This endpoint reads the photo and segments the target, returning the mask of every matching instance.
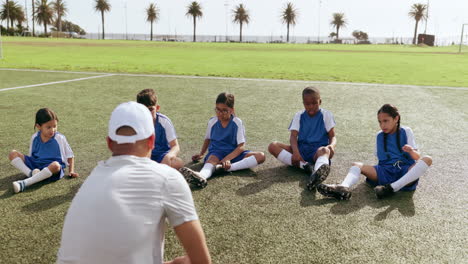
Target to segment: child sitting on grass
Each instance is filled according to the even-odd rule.
[[[208,149],[208,153],[204,160],[204,166],[200,172],[196,172],[188,168],[184,167],[180,169],[181,173],[187,178],[188,182],[197,186],[203,188],[207,185],[207,179],[211,177],[214,171],[223,169],[227,171],[234,171],[251,168],[255,167],[265,161],[265,156],[263,152],[252,152],[245,149],[245,129],[242,122],[234,113],[234,95],[225,92],[218,95],[215,107],[216,117],[213,117],[209,120],[204,142],[200,152],[192,157],[192,161],[197,161],[203,158],[204,154]]]
[[[332,113],[324,109],[320,108],[321,102],[320,91],[314,87],[306,87],[302,93],[303,104],[305,109],[296,113],[289,127],[290,135],[290,145],[278,142],[272,142],[267,150],[279,160],[285,164],[304,169],[310,176],[306,187],[311,191],[315,189],[317,185],[325,180],[330,171],[330,159],[333,157],[336,144],[335,129],[334,131],[335,123]]]
[[[50,109],[46,108],[42,108],[36,113],[35,126],[39,131],[34,134],[31,139],[29,155],[25,155],[13,149],[9,154],[9,159],[12,165],[24,173],[27,177],[26,179],[13,182],[13,189],[15,193],[24,191],[26,187],[43,180],[55,181],[61,179],[64,174],[64,169],[69,165],[69,176],[74,177],[80,176],[74,170],[74,155],[67,141],[65,136],[57,132],[58,118],[56,114]]]
[[[137,94],[137,102],[146,106],[150,111],[153,118],[155,129],[156,138],[154,148],[151,155],[151,159],[159,163],[165,164],[173,168],[178,169],[184,165],[182,160],[177,156],[180,150],[175,129],[170,119],[166,116],[160,113],[159,114],[160,105],[158,105],[158,99],[153,89],[145,89]]]
[[[424,174],[432,163],[432,158],[428,156],[421,158],[417,148],[412,130],[408,127],[404,126],[400,127],[401,118],[397,108],[389,104],[384,104],[379,110],[377,115],[379,124],[381,129],[377,134],[376,143],[376,155],[379,161],[377,165],[373,166],[365,165],[359,162],[355,162],[342,183],[338,185],[321,184],[317,186],[318,191],[323,195],[329,197],[333,197],[339,200],[346,200],[350,199],[351,195],[350,187],[356,184],[359,180],[361,172],[366,177],[368,182],[376,187],[374,189],[376,196],[380,199],[391,195],[400,190],[412,191],[416,189],[419,177]]]

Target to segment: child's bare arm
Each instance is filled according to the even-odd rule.
[[[291,161],[293,166],[299,167],[300,163],[300,161],[304,161],[301,155],[300,154],[298,147],[298,134],[299,132],[295,130],[291,130],[290,137],[290,143],[292,151],[292,159]]]
[[[335,134],[334,128],[331,128],[329,132],[328,133],[329,141],[329,145],[327,146],[330,151],[330,158],[332,158],[334,154],[336,146],[337,140]]]
[[[192,158],[193,161],[197,161],[201,159],[204,155],[208,148],[210,141],[210,139],[205,139],[203,144],[202,147],[202,148],[199,154],[193,155]]]
[[[419,160],[420,158],[420,153],[410,145],[406,144],[408,145],[403,146],[402,149],[403,151],[408,153],[413,160]]]
[[[230,161],[240,155],[245,149],[245,143],[241,143],[229,154],[223,158],[220,162],[223,166],[224,169],[229,169],[231,164]]]
[[[74,171],[74,157],[72,157],[67,159],[69,166],[69,176],[72,177],[79,177],[79,174]]]

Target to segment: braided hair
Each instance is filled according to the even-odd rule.
[[[397,125],[397,129],[396,131],[397,133],[396,138],[398,149],[401,153],[402,152],[400,140],[400,125],[401,117],[396,107],[390,104],[385,104],[379,109],[377,114],[384,113],[388,114],[389,115],[393,118],[399,117]],[[387,151],[387,138],[388,134],[384,132],[384,149],[386,153]]]

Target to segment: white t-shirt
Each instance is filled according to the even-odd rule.
[[[58,254],[57,263],[98,263],[102,264],[133,263],[163,263],[165,220],[167,219],[172,227],[198,219],[189,187],[182,175],[168,166],[156,163],[148,158],[143,158],[127,155],[112,157],[105,161],[100,162],[83,184],[73,200],[66,216],[63,228],[61,244]]]

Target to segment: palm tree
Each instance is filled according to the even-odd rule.
[[[197,18],[201,18],[203,16],[202,9],[201,5],[198,2],[194,1],[186,8],[188,9],[186,15],[187,16],[192,16],[193,18],[193,25],[194,23],[193,32],[193,42],[196,42],[196,20]]]
[[[421,19],[423,20],[427,19],[427,15],[426,11],[427,9],[427,5],[423,4],[413,4],[409,13],[408,14],[410,17],[415,19],[415,27],[413,41],[413,45],[416,44],[416,39],[418,24]]]
[[[36,11],[35,9],[36,14],[35,18],[39,25],[43,24],[46,37],[47,35],[47,26],[53,23],[53,11],[52,4],[47,2],[49,1],[47,0],[36,0]]]
[[[295,26],[298,13],[297,9],[295,9],[295,8],[291,2],[288,2],[286,6],[282,12],[281,17],[283,24],[287,24],[287,42],[289,42],[289,31],[290,25],[291,25]]]
[[[62,19],[61,21],[62,16],[65,16],[68,11],[68,10],[63,0],[56,0],[56,1],[52,3],[53,9],[55,11],[57,18],[56,22],[58,31],[61,32],[62,30]]]
[[[32,34],[34,38],[35,35],[35,22],[34,24],[35,20],[35,0],[31,0],[32,2],[32,27],[33,31]]]
[[[344,13],[334,13],[332,14],[333,18],[330,24],[334,27],[336,28],[336,39],[339,39],[339,30],[341,27],[345,27],[347,23],[346,19],[344,17]]]
[[[15,20],[20,27],[25,20],[25,14],[23,9],[22,6],[13,1],[6,1],[3,5],[2,9],[0,12],[0,20],[7,20],[7,29],[15,27],[14,26],[14,25]]]
[[[156,4],[151,3],[147,9],[146,8],[147,17],[146,21],[151,23],[150,39],[152,42],[153,38],[153,22],[158,20],[159,18],[159,10],[156,5]]]
[[[246,24],[248,24],[249,23],[250,17],[248,12],[243,5],[244,4],[240,4],[232,11],[234,16],[233,22],[235,23],[239,23],[240,25],[240,42],[242,42],[242,30],[244,22]]]
[[[102,22],[102,39],[105,39],[104,24],[104,13],[110,11],[111,7],[107,0],[95,0],[95,9],[96,11],[101,12]]]

